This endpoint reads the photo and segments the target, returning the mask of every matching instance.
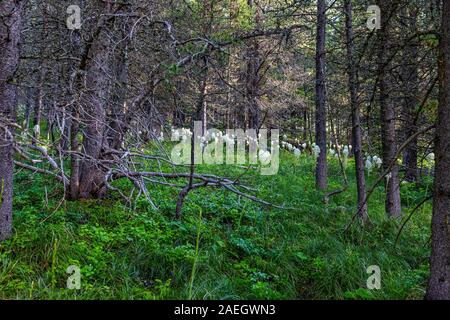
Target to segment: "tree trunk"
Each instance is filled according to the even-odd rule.
[[[110,40],[108,35],[106,25],[100,31],[94,40],[90,50],[86,70],[86,80],[88,91],[83,94],[82,103],[83,109],[82,122],[86,127],[84,131],[83,148],[83,153],[86,158],[82,160],[79,183],[79,198],[83,199],[96,198],[100,198],[104,196],[106,191],[104,187],[100,187],[104,181],[105,169],[100,166],[101,155],[103,147],[106,141],[105,133],[106,129],[106,113],[105,102],[107,101],[110,82],[107,73],[109,69]]]
[[[33,89],[30,87],[29,86],[26,90],[26,106],[24,119],[25,129],[27,132],[30,128],[31,114],[31,111],[33,107]]]
[[[248,116],[248,128],[257,130],[258,133],[261,123],[261,109],[258,100],[259,93],[261,64],[260,47],[258,39],[255,38],[250,41],[246,54],[247,63],[246,78],[246,92]],[[259,10],[255,5],[253,0],[247,0],[248,6],[254,10],[255,14],[253,19],[257,28],[259,27],[261,18]]]
[[[366,221],[368,213],[366,199],[364,164],[362,148],[362,137],[361,130],[360,113],[358,97],[358,76],[355,63],[354,50],[354,40],[352,12],[352,5],[351,0],[345,0],[344,8],[346,16],[346,31],[347,53],[348,67],[349,83],[352,113],[352,132],[353,148],[355,159],[355,165],[357,184],[357,192],[359,216],[362,221]]]
[[[75,90],[81,88],[81,84],[83,80],[80,73],[78,73],[78,66],[75,64],[71,64],[69,69],[70,71],[70,75],[69,84],[67,92],[68,96],[72,98],[74,102],[70,106],[71,119],[70,122],[70,148],[71,152],[70,159],[70,180],[66,196],[70,200],[77,200],[79,195],[80,160],[80,158],[78,154],[80,145],[78,137],[80,126],[79,120],[80,116],[79,114],[80,110],[80,93]],[[77,54],[77,56],[81,56],[81,36],[79,32],[75,31],[70,36],[71,51]]]
[[[378,64],[380,97],[379,96],[382,131],[382,140],[383,162],[384,170],[387,170],[393,162],[392,168],[386,179],[387,183],[386,190],[386,212],[388,216],[397,218],[401,217],[401,206],[399,176],[399,167],[396,156],[397,150],[396,117],[395,105],[389,95],[389,88],[391,88],[388,71],[388,67],[386,59],[389,56],[388,51],[388,44],[390,24],[389,18],[390,14],[389,10],[395,10],[391,1],[383,1],[385,12],[382,12],[381,30],[378,31],[379,35],[380,51]]]
[[[40,139],[40,127],[42,115],[43,105],[43,97],[44,99],[42,87],[43,85],[43,76],[42,71],[38,83],[38,88],[35,89],[35,98],[33,116],[33,128],[34,136],[36,139]]]
[[[203,100],[201,116],[202,128],[202,134],[205,135],[206,135],[208,122],[207,116],[208,116],[207,110],[208,112],[208,104],[206,98],[206,97],[208,93],[208,85],[207,83],[208,79],[207,72],[206,70],[206,75],[204,83],[202,89],[202,94],[204,98]]]
[[[74,106],[72,113],[72,121],[70,130],[71,146],[71,151],[72,151],[70,163],[71,168],[71,172],[69,185],[69,189],[67,194],[70,200],[77,200],[79,196],[79,188],[80,166],[80,161],[79,156],[75,153],[79,152],[79,142],[78,138],[79,126],[79,121],[78,123],[79,115],[77,110],[77,106]]]
[[[200,76],[199,83],[199,94],[196,107],[196,113],[194,117],[194,121],[201,121],[202,125],[202,135],[206,135],[207,125],[207,106],[206,97],[207,93],[208,73],[209,68],[207,60],[204,60]]]
[[[305,105],[303,112],[303,135],[302,139],[304,143],[305,142],[308,140],[308,113],[307,108]]]
[[[40,129],[42,117],[44,106],[44,96],[45,98],[44,86],[46,78],[46,67],[47,61],[43,55],[39,60],[39,74],[36,85],[35,90],[34,116],[33,117],[33,130],[35,139],[40,139]],[[47,12],[42,4],[42,10],[40,13],[42,16],[42,29],[38,40],[41,46],[38,50],[42,50],[42,52],[45,52],[46,45],[47,29],[47,19],[48,21]]]
[[[13,191],[13,149],[12,145],[13,137],[13,129],[8,123],[15,122],[15,111],[17,104],[17,87],[14,83],[14,78],[19,62],[19,49],[18,44],[20,39],[22,2],[15,0],[2,0],[0,3],[0,241],[4,240],[12,235],[12,213]]]
[[[326,5],[325,0],[318,0],[317,13],[317,24],[316,47],[316,127],[316,143],[320,148],[320,154],[317,160],[316,173],[316,182],[317,188],[323,190],[327,189],[327,148],[326,117],[326,96],[325,73],[325,59],[326,53],[325,49],[326,31]]]
[[[418,83],[419,79],[418,72],[418,54],[417,41],[411,39],[406,46],[403,54],[405,63],[402,68],[403,77],[403,90],[404,94],[403,107],[404,126],[403,133],[403,139],[406,140],[410,137],[415,135],[418,130],[417,124],[414,122],[416,109],[419,102],[417,97],[419,89]],[[403,163],[406,169],[405,179],[410,182],[417,181],[418,175],[418,139],[416,136],[408,145],[403,154]],[[406,18],[404,24],[406,27],[405,34],[409,38],[417,33],[417,10],[411,9],[404,14]]]
[[[174,109],[173,113],[173,117],[172,126],[175,128],[180,128],[184,126],[186,120],[185,118],[185,114],[178,106]]]
[[[435,300],[450,300],[450,181],[450,128],[449,124],[450,114],[450,1],[444,1],[442,23],[439,64],[440,93],[438,113],[435,151],[436,159],[436,174],[435,181],[432,226],[432,250],[430,264],[430,278],[427,291],[427,298]]]
[[[115,72],[116,82],[113,86],[114,90],[113,97],[113,108],[111,116],[112,119],[108,136],[108,142],[110,148],[118,150],[122,143],[127,130],[127,123],[129,123],[128,119],[130,111],[127,99],[128,73],[128,45],[127,41],[122,41],[116,50],[117,52],[114,58],[115,60],[113,68],[115,68]],[[126,38],[126,34],[122,34],[122,38]]]

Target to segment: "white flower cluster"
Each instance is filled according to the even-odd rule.
[[[258,153],[258,156],[260,160],[261,164],[266,165],[270,163],[271,161],[272,156],[270,152],[267,150],[260,149]]]
[[[348,158],[350,154],[352,147],[351,145],[347,146],[348,145],[344,146],[343,150],[342,152],[345,158]]]
[[[426,160],[429,162],[434,162],[435,160],[435,155],[434,153],[430,153],[426,156]]]
[[[353,147],[351,146],[353,145],[338,146],[332,145],[329,151],[330,155],[337,158],[339,157],[339,152],[341,151],[342,156],[343,154],[344,159],[346,159],[349,157]]]
[[[296,147],[290,143],[283,141],[281,143],[282,147],[291,152],[297,157],[300,157],[302,152],[298,147]],[[306,149],[307,145],[306,143],[303,143],[302,146],[303,149]],[[282,138],[287,139],[287,137],[285,134]]]
[[[196,140],[200,142],[199,144],[202,149],[206,148],[210,143],[215,143],[216,145],[220,143],[225,143],[229,146],[233,146],[239,142],[244,143],[248,146],[252,146],[257,148],[257,155],[262,165],[266,165],[272,162],[272,153],[264,148],[260,147],[260,142],[256,135],[248,134],[248,133],[241,137],[238,133],[224,133],[220,131],[216,130],[212,132],[208,131],[204,136],[196,136]],[[172,141],[179,141],[180,138],[184,141],[191,139],[193,134],[191,130],[186,128],[176,129],[172,127]],[[262,137],[261,132],[258,137],[261,139]],[[279,144],[275,141],[275,145],[274,147]]]
[[[223,133],[219,131],[220,132],[214,132],[209,134],[209,133],[204,136],[197,136],[197,138],[200,142],[200,147],[203,148],[207,146],[209,142],[214,141],[214,143],[218,144],[222,140],[229,144],[234,145],[235,141],[235,136],[223,135]]]
[[[337,157],[338,155],[338,154],[334,149],[330,149],[329,152],[329,154],[333,157]]]
[[[234,145],[235,144],[236,136],[234,134],[230,135],[229,134],[225,134],[224,136],[223,134],[223,138],[225,142],[226,143],[230,145]]]
[[[190,129],[186,128],[176,129],[172,128],[172,140],[177,141],[181,138],[182,140],[186,140],[192,136],[192,133]]]
[[[33,133],[34,131],[35,136],[39,136],[40,134],[40,127],[39,125],[35,125],[33,128]]]
[[[345,161],[350,156],[352,149],[352,145],[337,146],[330,143],[329,154],[333,157],[339,158],[340,151]],[[299,157],[302,153],[303,150],[307,149],[308,145],[309,144],[305,143],[301,144],[301,148],[297,147],[286,141],[281,141],[282,148],[294,153],[295,156]],[[321,152],[321,148],[314,142],[311,146],[312,151],[312,155],[316,158],[318,158]],[[287,136],[283,134],[283,139],[286,140]],[[301,142],[297,139],[294,141],[299,144]]]
[[[318,158],[319,157],[321,152],[321,148],[315,143],[313,143],[312,146],[313,154],[315,158]]]
[[[210,142],[213,141],[217,143],[221,140],[227,144],[234,145],[236,142],[237,137],[236,134],[232,134],[224,133],[220,131],[209,133],[203,136],[197,136],[197,139],[200,140],[202,145],[205,146]],[[188,128],[182,128],[180,129],[172,129],[172,140],[177,141],[181,139],[186,140],[192,137],[192,131]],[[248,146],[251,143],[258,145],[259,143],[257,138],[250,135],[245,135],[245,141]],[[261,133],[260,136],[261,138]]]
[[[294,151],[295,147],[291,144],[287,142],[283,141],[281,143],[283,148],[284,148],[289,151]]]
[[[370,173],[374,168],[379,169],[380,169],[383,163],[382,159],[376,155],[372,157],[372,156],[368,155],[366,160],[365,162],[365,166],[368,172]]]

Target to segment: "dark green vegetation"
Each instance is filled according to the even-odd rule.
[[[249,185],[258,187],[258,197],[298,210],[282,210],[263,207],[230,193],[215,189],[200,189],[188,194],[181,222],[173,219],[177,189],[152,185],[150,191],[160,210],[155,212],[143,197],[129,207],[113,195],[102,201],[62,202],[63,191],[60,185],[42,176],[23,171],[16,173],[14,202],[15,236],[0,244],[0,299],[245,299],[374,299],[423,299],[428,272],[431,205],[427,203],[416,212],[395,244],[400,222],[387,219],[384,209],[384,189],[380,186],[369,201],[370,222],[363,230],[356,222],[347,233],[342,233],[355,211],[355,185],[352,160],[348,165],[350,190],[331,198],[328,205],[322,204],[322,195],[314,189],[314,158],[302,155],[300,159],[283,151],[279,174],[271,177],[260,176],[257,170],[244,176],[243,180]],[[402,184],[402,195],[405,217],[430,191],[431,184]],[[382,290],[366,291],[366,267],[379,264],[382,272]],[[77,264],[82,270],[81,291],[66,290],[66,267]],[[331,159],[330,190],[340,187],[342,179],[337,161]],[[229,177],[242,170],[228,166],[200,168]],[[369,185],[376,179],[376,172],[371,173]],[[121,186],[126,189],[127,181],[121,181]]]

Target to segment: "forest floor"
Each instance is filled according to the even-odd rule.
[[[299,209],[283,210],[264,207],[221,189],[198,189],[188,195],[181,222],[173,219],[177,190],[163,186],[150,186],[150,193],[160,211],[154,210],[144,198],[138,199],[130,210],[116,195],[101,201],[63,202],[63,189],[48,178],[22,171],[16,174],[14,205],[15,237],[0,244],[0,299],[368,299],[421,299],[424,295],[428,274],[431,204],[427,203],[419,209],[405,227],[397,244],[395,239],[402,222],[386,219],[384,209],[384,187],[378,187],[369,202],[370,223],[363,228],[356,222],[347,233],[342,232],[355,212],[355,182],[352,160],[348,165],[347,172],[351,187],[345,192],[331,198],[327,205],[322,202],[323,195],[314,189],[314,159],[307,156],[296,157],[282,150],[279,173],[274,176],[261,176],[257,170],[244,176],[243,181],[258,188],[258,196],[270,202]],[[403,184],[401,190],[405,218],[430,191],[431,181],[420,184]],[[367,268],[377,264],[381,269],[381,290],[366,290]],[[81,290],[68,290],[66,270],[71,264],[81,267]],[[343,180],[337,160],[332,160],[330,166],[330,191],[342,187]],[[203,166],[199,170],[234,177],[243,169],[224,166]],[[369,179],[369,185],[375,181],[377,174],[373,172]],[[128,182],[122,180],[121,187],[129,188]]]

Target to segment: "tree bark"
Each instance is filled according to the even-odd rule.
[[[44,93],[43,89],[44,79],[44,73],[43,69],[41,69],[38,82],[37,85],[38,86],[35,90],[35,98],[33,116],[33,128],[34,136],[36,139],[40,139],[40,128],[42,116],[43,106]]]
[[[85,157],[82,161],[81,166],[79,184],[79,198],[83,199],[96,198],[100,198],[104,196],[106,191],[104,187],[99,188],[103,183],[105,173],[105,169],[100,166],[102,150],[106,141],[106,110],[105,106],[108,96],[110,82],[107,73],[109,71],[110,39],[108,35],[106,26],[100,26],[101,29],[93,41],[89,54],[86,69],[86,80],[88,91],[83,93],[82,98],[82,105],[83,109],[80,117],[85,126],[83,144],[83,153]]]
[[[122,143],[127,130],[127,126],[130,109],[129,103],[127,100],[128,72],[129,67],[128,62],[128,44],[127,40],[124,40],[118,45],[117,52],[114,58],[114,71],[116,82],[113,86],[113,105],[111,117],[112,118],[108,135],[108,142],[110,148],[118,150]],[[122,38],[126,38],[126,35],[122,33]]]
[[[203,66],[201,66],[202,70],[200,71],[199,88],[199,95],[196,104],[196,108],[195,121],[201,121],[202,125],[202,135],[206,135],[207,125],[207,103],[206,99],[208,82],[208,75],[209,67],[206,58],[203,62]]]
[[[317,160],[316,173],[316,184],[318,189],[323,190],[327,189],[327,147],[326,116],[326,108],[325,59],[326,53],[325,49],[326,31],[326,5],[325,0],[318,0],[317,11],[317,24],[316,47],[316,129],[316,143],[320,148],[320,154]]]
[[[17,104],[17,98],[18,91],[17,87],[14,83],[14,78],[19,62],[19,46],[21,27],[21,21],[22,1],[14,0],[2,0],[0,3],[0,241],[4,240],[12,235],[12,213],[13,191],[13,129],[10,124],[15,121],[15,112]]]
[[[436,166],[432,226],[432,250],[430,262],[430,277],[427,292],[427,298],[434,300],[450,300],[450,128],[449,124],[450,114],[450,1],[443,1],[443,10],[439,62],[440,95],[439,102],[435,151],[436,159]]]
[[[43,54],[38,61],[39,74],[36,80],[36,86],[34,91],[35,97],[34,109],[33,122],[33,129],[35,139],[40,139],[40,128],[44,110],[44,104],[45,94],[44,87],[46,78],[47,68],[47,60]],[[42,16],[42,29],[39,36],[38,41],[40,47],[38,50],[46,51],[47,23],[48,18],[44,3],[41,6],[37,5],[43,9],[39,12]]]
[[[419,102],[418,95],[419,86],[418,85],[419,78],[418,73],[418,55],[417,40],[410,40],[405,47],[403,55],[404,64],[402,68],[403,88],[404,95],[403,106],[403,114],[404,120],[403,139],[406,140],[410,137],[415,135],[418,130],[418,127],[414,120],[415,116],[416,108]],[[417,181],[418,175],[418,138],[414,138],[403,153],[403,163],[406,169],[405,179],[410,182]],[[405,19],[404,24],[406,28],[405,33],[408,37],[408,38],[417,33],[417,10],[411,8],[408,12],[405,12]]]
[[[247,62],[246,79],[246,92],[248,116],[248,128],[257,130],[258,133],[261,123],[261,110],[258,101],[260,82],[261,61],[259,40],[255,38],[251,40],[246,53]],[[253,0],[248,0],[247,5],[255,11],[254,20],[256,27],[259,27],[261,18],[259,11]]]
[[[360,110],[358,98],[358,76],[355,63],[354,50],[354,40],[352,12],[352,5],[351,0],[345,0],[344,7],[346,18],[346,31],[347,53],[348,66],[349,84],[352,113],[352,132],[353,148],[355,159],[355,166],[357,185],[357,192],[359,216],[363,222],[367,219],[368,212],[366,200],[366,190],[363,153],[362,150],[362,140],[360,116]]]
[[[33,89],[30,87],[29,86],[26,90],[26,105],[24,121],[25,126],[25,130],[28,131],[30,128],[31,115],[31,111],[33,107]]]
[[[80,159],[78,154],[80,145],[78,137],[80,126],[79,120],[80,116],[80,93],[75,91],[81,87],[81,83],[83,83],[82,77],[78,71],[78,66],[72,63],[70,67],[70,75],[68,91],[68,96],[72,98],[73,102],[70,107],[71,118],[70,123],[70,148],[71,152],[70,159],[70,179],[66,194],[67,200],[77,200],[79,196]],[[81,56],[81,52],[80,48],[81,42],[81,36],[78,31],[74,31],[70,36],[71,51],[76,52],[77,56]]]
[[[386,57],[388,57],[388,44],[390,25],[390,11],[395,9],[391,1],[384,1],[381,7],[386,10],[382,12],[381,25],[381,30],[378,31],[379,35],[380,51],[378,63],[379,85],[379,101],[381,110],[380,115],[382,143],[383,162],[384,170],[389,169],[390,164],[397,161],[396,157],[397,153],[396,115],[395,105],[389,95],[390,82]],[[391,171],[387,178],[386,195],[386,212],[389,217],[397,218],[401,217],[401,206],[399,176],[399,166],[396,162],[392,167]]]

